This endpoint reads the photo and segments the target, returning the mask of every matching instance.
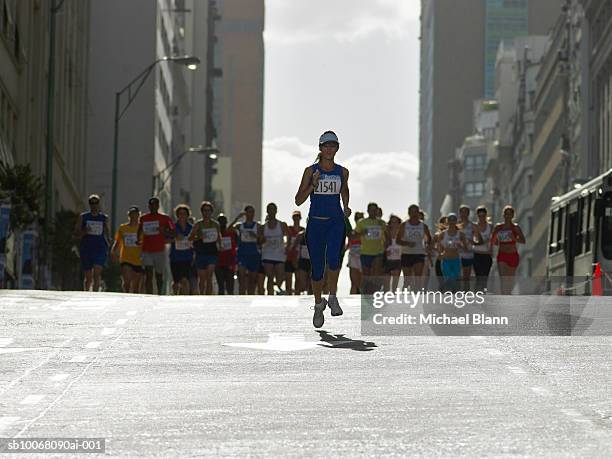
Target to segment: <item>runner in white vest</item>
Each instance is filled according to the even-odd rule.
[[[268,295],[274,295],[274,286],[276,280],[276,284],[280,289],[284,280],[284,270],[287,249],[285,245],[285,237],[288,233],[287,224],[276,219],[277,207],[275,203],[269,203],[266,208],[267,212],[267,221],[260,230],[263,237],[262,242],[262,262],[267,279],[267,291]]]

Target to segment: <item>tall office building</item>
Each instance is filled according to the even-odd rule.
[[[474,100],[494,95],[495,61],[500,40],[523,35],[546,35],[560,14],[562,0],[422,0],[421,26],[420,151],[419,198],[422,207],[432,218],[437,218],[443,200],[449,189],[449,162],[454,158],[455,150],[472,131],[472,108]]]
[[[183,56],[186,52],[185,42],[186,16],[191,13],[183,0],[133,0],[129,2],[118,0],[92,1],[91,8],[89,102],[88,125],[88,191],[102,194],[104,210],[111,213],[115,95],[146,69],[151,69],[144,79],[136,79],[135,84],[121,96],[118,144],[118,167],[116,219],[115,226],[126,218],[127,208],[133,203],[146,209],[147,200],[152,194],[159,195],[163,211],[170,211],[172,204],[172,163],[191,145],[184,132],[189,122],[191,97],[187,80],[190,71],[182,64],[159,60],[169,56]],[[205,79],[201,66],[195,71]]]
[[[204,199],[210,199],[218,207],[214,211],[235,215],[248,203],[253,204],[259,213],[261,201],[264,61],[263,35],[264,23],[264,0],[243,1],[237,0],[185,0],[185,8],[191,12],[186,18],[185,31],[185,44],[187,52],[201,57],[204,76],[196,71],[188,80],[191,96],[190,115],[184,132],[191,145],[206,145],[216,147],[218,152],[214,161],[208,161],[209,153],[202,155],[193,154],[185,157],[172,176],[172,194],[174,203],[185,202],[195,207]]]
[[[528,0],[517,1],[499,0],[486,0],[485,5],[485,36],[484,40],[485,52],[485,91],[484,96],[489,99],[495,97],[495,73],[497,53],[500,42],[519,36],[523,36],[528,34]]]
[[[264,49],[263,36],[265,15],[264,0],[217,0],[220,19],[216,26],[218,39],[215,49],[215,66],[223,71],[222,77],[214,79],[214,123],[217,130],[220,152],[219,179],[214,187],[217,193],[223,191],[224,210],[234,215],[243,209],[246,204],[253,204],[259,213],[262,194],[263,95],[264,87]]]
[[[47,109],[52,99],[51,125],[53,129],[52,146],[49,152],[52,162],[52,176],[50,217],[60,209],[80,210],[84,202],[86,156],[85,151],[87,131],[85,117],[87,96],[89,1],[69,0],[63,2],[55,14],[53,73],[54,79],[52,98],[49,97],[49,55],[51,35],[50,27],[51,3],[32,0],[0,0],[0,162],[11,164],[18,163],[30,165],[34,174],[44,180],[46,175],[47,139]]]

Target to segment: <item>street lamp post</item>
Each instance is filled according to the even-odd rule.
[[[166,56],[156,60],[146,68],[132,80],[122,89],[115,93],[114,135],[113,146],[112,181],[111,227],[113,235],[116,229],[117,203],[117,194],[118,146],[119,122],[129,107],[136,97],[154,68],[159,63],[165,61],[184,65],[191,70],[195,70],[200,62],[199,58],[192,56],[184,55],[186,56]],[[126,91],[128,100],[124,107],[121,109],[121,97]],[[131,89],[135,86],[134,90]]]
[[[153,176],[152,181],[152,196],[157,196],[162,190],[183,157],[189,153],[193,153],[206,154],[210,157],[219,153],[218,149],[213,147],[205,147],[200,145],[198,146],[189,148],[189,149],[183,152],[175,159],[163,169]],[[156,187],[156,183],[166,171],[169,171],[164,181],[160,185],[159,187]]]
[[[51,261],[50,239],[49,236],[51,227],[53,200],[53,168],[54,146],[54,121],[55,99],[55,46],[56,24],[56,16],[62,8],[65,0],[60,0],[57,2],[53,0],[50,5],[49,16],[49,44],[48,67],[47,94],[47,111],[46,118],[47,128],[46,147],[45,170],[45,201],[43,229],[43,256],[46,269],[50,269]],[[43,286],[48,289],[48,284]],[[50,278],[44,281],[49,282]]]

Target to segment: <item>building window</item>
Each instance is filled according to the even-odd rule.
[[[464,162],[464,170],[481,170],[485,168],[486,164],[486,155],[482,154],[477,155],[470,155],[465,157]]]
[[[527,235],[531,235],[532,232],[533,218],[532,216],[528,216],[527,219]]]
[[[465,184],[464,188],[464,192],[465,196],[469,198],[474,197],[480,197],[484,195],[485,186],[484,182],[470,182]]]

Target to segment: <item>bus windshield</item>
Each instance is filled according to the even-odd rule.
[[[602,248],[603,256],[607,259],[612,259],[612,203],[608,202],[604,210],[604,213],[602,229]]]

